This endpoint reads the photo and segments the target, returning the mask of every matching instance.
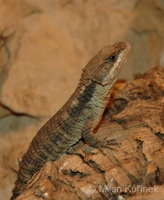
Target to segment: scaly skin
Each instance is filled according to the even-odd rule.
[[[93,131],[98,124],[103,114],[105,108],[110,98],[110,94],[114,84],[118,77],[120,71],[130,49],[130,44],[123,42],[121,42],[114,45],[105,47],[100,50],[97,55],[93,57],[83,70],[79,83],[75,91],[69,99],[61,109],[41,128],[33,139],[27,151],[24,155],[20,164],[20,168],[18,174],[18,178],[14,185],[16,185],[13,191],[13,195],[11,199],[13,199],[21,193],[24,187],[34,174],[41,169],[45,162],[50,161],[54,161],[60,158],[64,154],[70,151],[82,138],[92,146],[94,147],[103,146],[103,142],[99,141],[93,133]]]

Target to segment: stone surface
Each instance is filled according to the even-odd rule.
[[[25,116],[15,116],[11,114],[11,115],[1,118],[0,123],[0,200],[8,200],[11,196],[11,192],[13,188],[13,183],[17,176],[16,170],[19,168],[19,161],[24,153],[27,149],[31,140],[35,134],[38,129],[42,126],[45,120],[41,121],[40,123],[38,119],[37,119]]]
[[[67,1],[69,0],[55,1],[50,0],[46,1],[41,0],[39,1],[25,0],[21,1],[7,0],[9,1],[0,0],[0,22],[1,45],[0,58],[2,58],[1,67],[1,86],[0,99],[1,103],[17,113],[23,113],[34,116],[49,116],[55,113],[65,102],[75,88],[81,73],[81,70],[89,60],[102,46],[124,40],[129,41],[132,46],[132,50],[126,65],[120,77],[126,79],[130,79],[134,73],[146,71],[147,68],[163,62],[162,56],[160,53],[163,47],[163,22],[164,18],[162,1],[139,1],[135,0],[131,1],[112,1],[108,1],[104,0],[95,2],[90,0],[86,1]],[[6,16],[7,11],[11,14]]]

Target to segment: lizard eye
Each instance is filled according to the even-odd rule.
[[[105,59],[105,62],[112,62],[116,61],[117,57],[114,53],[113,55],[111,55]]]

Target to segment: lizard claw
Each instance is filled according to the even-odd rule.
[[[118,142],[117,143],[115,138],[111,138],[108,137],[104,138],[104,145],[102,145],[114,151],[116,151],[118,152],[119,151],[115,148],[111,146],[119,146],[122,144]]]

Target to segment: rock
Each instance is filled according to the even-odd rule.
[[[123,2],[119,0],[115,1],[103,1],[94,3],[91,1],[67,1],[69,0],[56,1],[49,0],[46,4],[43,0],[33,2],[32,0],[15,1],[9,0],[7,1],[1,0],[0,5],[0,18],[3,23],[0,24],[0,29],[1,37],[0,42],[1,48],[0,52],[1,64],[1,72],[0,83],[1,87],[0,98],[1,103],[12,110],[17,113],[22,113],[34,116],[48,116],[52,115],[64,104],[75,88],[80,76],[81,70],[89,60],[102,46],[114,43],[121,40],[129,40],[132,46],[131,55],[128,60],[127,66],[122,72],[120,77],[130,79],[133,73],[142,72],[149,66],[160,63],[159,53],[162,48],[162,43],[159,35],[162,34],[163,25],[162,3],[156,0],[154,5],[152,0],[148,5],[146,0],[138,3],[136,0]],[[155,8],[161,6],[161,12]],[[6,18],[6,12],[10,14]]]
[[[117,41],[121,40],[122,34],[126,29],[128,20],[125,16],[133,9],[136,1],[130,3],[126,2],[127,9],[124,14],[121,9],[125,8],[125,5],[121,3],[119,5],[120,12],[115,11],[113,14],[111,9],[116,9],[116,5],[113,0],[109,4],[105,1],[96,5],[90,2],[58,1],[50,1],[45,5],[44,1],[23,1],[3,1],[1,8],[9,12],[13,12],[12,20],[10,16],[4,26],[7,31],[3,32],[4,43],[2,47],[4,60],[3,72],[1,75],[1,88],[0,99],[1,103],[15,112],[35,116],[48,116],[52,115],[64,104],[75,88],[80,77],[81,70],[93,55],[103,46]],[[115,23],[118,19],[123,26]],[[117,30],[122,28],[122,32]],[[2,19],[6,16],[2,15]]]

